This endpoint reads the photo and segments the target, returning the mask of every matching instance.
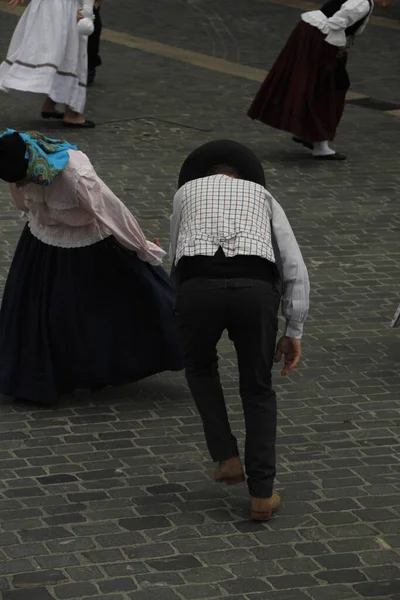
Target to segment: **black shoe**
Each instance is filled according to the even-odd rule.
[[[94,122],[87,120],[86,120],[82,123],[75,123],[63,121],[63,123],[64,127],[74,129],[80,129],[93,128],[96,126]]]
[[[95,68],[88,71],[87,80],[87,86],[91,86],[94,82],[96,75],[96,70]]]
[[[293,137],[292,139],[295,143],[303,145],[305,147],[310,150],[313,150],[313,144],[297,137]]]
[[[50,112],[48,112],[44,111],[46,112],[41,112],[41,115],[43,119],[56,119],[60,120],[64,118],[64,114],[56,111]]]
[[[347,159],[348,158],[344,155],[336,152],[333,154],[321,155],[317,155],[313,156],[314,160],[327,161],[343,161]]]

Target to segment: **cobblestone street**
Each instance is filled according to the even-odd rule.
[[[181,162],[194,147],[213,138],[231,138],[247,144],[263,159],[269,190],[285,208],[303,252],[311,278],[311,312],[305,329],[303,361],[297,371],[285,380],[275,371],[279,408],[277,488],[284,502],[278,516],[267,524],[249,523],[247,487],[222,488],[213,483],[213,467],[206,452],[201,426],[182,374],[165,374],[127,387],[65,397],[58,410],[43,410],[0,397],[0,596],[4,600],[194,600],[198,599],[289,600],[400,600],[400,330],[388,328],[400,298],[400,117],[386,112],[388,103],[399,108],[400,21],[390,21],[391,27],[372,23],[351,51],[349,67],[353,91],[377,101],[366,108],[349,102],[334,146],[350,160],[335,164],[315,162],[286,135],[249,120],[245,112],[259,85],[249,77],[222,72],[218,58],[250,68],[268,70],[302,10],[263,0],[104,0],[103,21],[106,28],[122,35],[103,42],[101,50],[103,62],[87,101],[87,116],[98,123],[96,130],[72,132],[68,138],[88,154],[100,175],[133,211],[149,238],[159,237],[165,249],[168,245],[169,217]],[[12,203],[6,185],[0,183],[0,296],[23,223]],[[54,137],[66,135],[59,125],[39,120],[40,104],[27,107],[4,95],[0,97],[0,128],[39,129]],[[234,351],[226,338],[220,346],[222,375],[234,429],[242,444],[244,431]],[[154,50],[137,50],[137,38],[203,54],[216,61],[205,69],[182,56],[174,60]],[[0,2],[0,54],[3,59],[18,17],[2,11],[7,4]]]

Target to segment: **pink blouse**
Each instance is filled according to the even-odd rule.
[[[79,151],[69,150],[70,159],[64,171],[47,187],[31,183],[18,187],[14,184],[9,185],[16,206],[26,214],[30,230],[33,235],[46,244],[65,248],[82,247],[93,244],[112,235],[125,247],[136,252],[140,259],[155,266],[160,265],[166,253],[154,243],[147,241],[137,221],[127,208],[113,193],[97,175],[87,156]]]

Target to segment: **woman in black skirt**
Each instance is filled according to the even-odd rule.
[[[0,138],[0,178],[10,183],[10,190],[16,205],[26,214],[27,220],[9,272],[0,313],[0,393],[46,405],[54,405],[60,395],[78,388],[96,388],[129,383],[166,370],[181,370],[182,364],[173,316],[174,294],[169,278],[161,266],[164,251],[155,244],[147,241],[135,218],[97,175],[87,156],[68,143],[50,139],[35,132],[24,134],[8,130]]]

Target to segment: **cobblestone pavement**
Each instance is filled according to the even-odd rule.
[[[336,145],[351,158],[344,164],[316,164],[285,135],[248,121],[243,114],[258,84],[143,53],[115,44],[103,44],[104,64],[89,95],[88,114],[101,124],[95,131],[74,133],[69,137],[88,152],[100,174],[131,208],[150,237],[157,234],[165,245],[168,240],[168,217],[180,163],[193,147],[211,138],[228,137],[248,143],[263,159],[269,188],[288,213],[306,258],[312,283],[312,308],[306,331],[302,365],[290,379],[274,378],[279,397],[278,489],[284,502],[280,515],[266,525],[248,523],[246,487],[222,488],[212,483],[212,467],[206,453],[201,428],[181,375],[166,374],[131,386],[90,396],[83,392],[64,399],[58,411],[21,406],[4,397],[0,401],[0,588],[3,600],[159,600],[230,598],[249,600],[400,600],[400,434],[400,332],[387,328],[400,295],[399,119],[354,106],[348,106]],[[294,11],[255,0],[177,2],[172,0],[146,2],[113,0],[103,11],[107,27],[267,68],[295,19]],[[371,27],[355,50],[352,65],[358,90],[374,97],[398,100],[399,32]],[[5,186],[0,184],[0,278],[3,285],[21,225]],[[243,427],[234,354],[228,342],[223,339],[221,369],[235,431],[243,442]],[[0,127],[44,128],[34,113],[7,97],[0,97]],[[3,55],[16,20],[11,15],[0,14],[0,50]],[[59,136],[56,124],[43,130]],[[230,34],[221,19],[226,16]]]

